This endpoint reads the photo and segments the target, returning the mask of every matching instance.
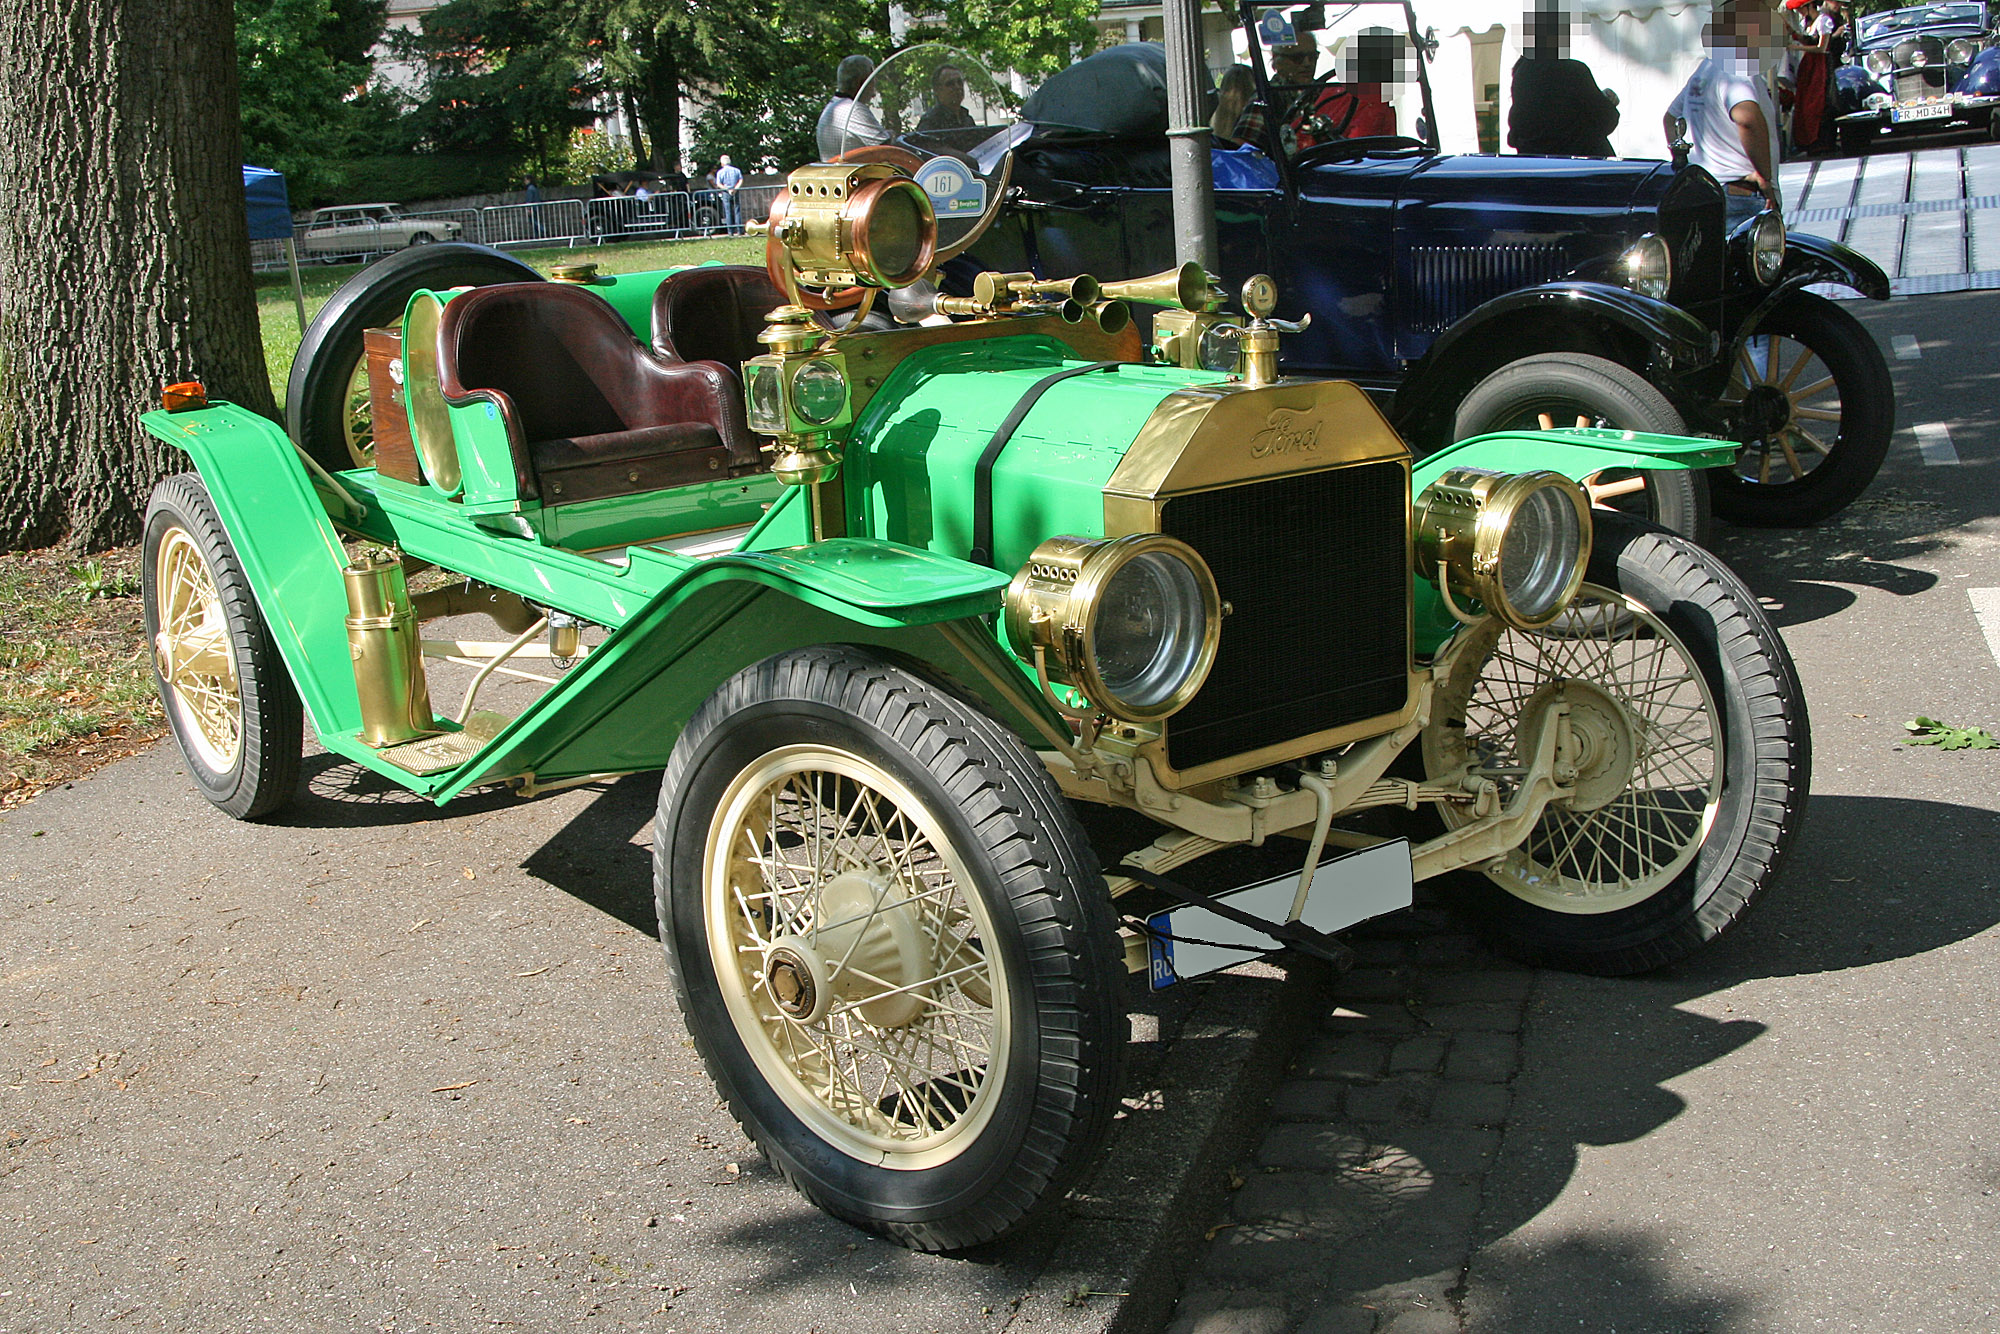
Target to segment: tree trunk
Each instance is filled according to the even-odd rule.
[[[671,41],[657,41],[638,49],[645,58],[644,70],[637,93],[651,148],[651,170],[663,173],[679,171],[681,155],[680,89],[679,62]]]
[[[232,0],[0,0],[0,306],[0,550],[65,542],[77,550],[96,550],[136,539],[150,487],[161,474],[186,467],[184,457],[156,443],[136,422],[165,383],[198,378],[214,396],[275,416],[259,331],[242,188],[234,19]]]

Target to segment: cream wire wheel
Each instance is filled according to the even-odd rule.
[[[1441,883],[1497,947],[1529,963],[1604,974],[1643,972],[1684,956],[1730,929],[1780,869],[1804,808],[1810,774],[1810,735],[1802,691],[1788,653],[1753,595],[1713,556],[1680,536],[1617,513],[1601,513],[1582,593],[1558,625],[1529,634],[1486,621],[1470,626],[1440,655],[1433,709],[1421,741],[1425,772],[1440,783],[1472,771],[1493,780],[1504,803],[1519,792],[1538,737],[1557,726],[1559,779],[1566,787],[1516,847]],[[1445,825],[1462,829],[1477,820],[1468,807],[1439,806]]]
[[[158,628],[152,635],[155,666],[176,714],[187,722],[186,740],[196,758],[212,770],[225,771],[236,765],[242,745],[242,712],[239,685],[225,609],[214,578],[191,532],[175,525],[167,530],[159,546]]]
[[[1019,1227],[1077,1176],[1118,1109],[1127,1026],[1124,959],[1097,859],[1072,812],[1034,753],[972,698],[858,647],[824,646],[783,653],[736,673],[688,721],[663,777],[654,835],[656,893],[670,973],[686,1025],[728,1107],[778,1170],[821,1209],[919,1250],[950,1250],[990,1241]]]
[[[346,392],[345,441],[352,468],[370,468],[374,466],[375,450],[371,388],[366,357],[356,363],[349,377]]]
[[[758,1070],[800,1118],[848,1156],[903,1170],[932,1166],[959,1153],[989,1120],[1006,1078],[1007,1063],[993,1059],[1009,1042],[1009,1001],[984,944],[995,936],[983,902],[968,886],[963,859],[909,790],[885,770],[853,754],[820,745],[783,747],[738,776],[725,795],[706,856],[709,949],[725,1003]]]
[[[1665,889],[1690,864],[1714,820],[1722,768],[1716,703],[1689,650],[1658,616],[1629,597],[1586,583],[1558,635],[1521,632],[1490,619],[1474,629],[1466,652],[1483,660],[1477,673],[1456,672],[1434,705],[1444,722],[1425,737],[1433,771],[1465,765],[1508,773],[1527,764],[1527,739],[1537,736],[1558,704],[1565,706],[1574,766],[1573,796],[1553,803],[1524,843],[1485,872],[1497,885],[1532,905],[1564,913],[1607,913],[1630,907]],[[1446,823],[1457,826],[1470,818],[1447,806]],[[1506,797],[1518,783],[1511,776],[1498,779]]]
[[[142,593],[151,660],[165,712],[195,784],[210,801],[232,816],[249,819],[271,814],[289,802],[296,788],[302,751],[303,710],[297,692],[260,613],[231,541],[199,476],[187,474],[165,478],[155,489],[147,511],[142,550]]]

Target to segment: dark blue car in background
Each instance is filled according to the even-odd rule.
[[[1742,442],[1736,466],[1708,474],[1715,513],[1739,524],[1804,524],[1827,517],[1862,493],[1880,467],[1894,429],[1893,389],[1879,347],[1851,315],[1812,287],[1828,284],[1879,300],[1889,296],[1888,279],[1869,259],[1830,240],[1790,233],[1772,212],[1730,227],[1724,190],[1710,174],[1660,161],[1442,154],[1423,59],[1406,60],[1423,93],[1418,137],[1339,138],[1287,154],[1281,124],[1325,104],[1333,75],[1308,85],[1274,86],[1254,34],[1271,11],[1245,2],[1238,9],[1268,122],[1262,153],[1216,153],[1220,265],[1230,291],[1256,272],[1276,276],[1287,316],[1312,313],[1311,327],[1283,341],[1284,373],[1358,381],[1417,451],[1504,426],[1585,424],[1710,435]],[[1051,276],[1146,276],[1175,262],[1164,123],[1155,139],[1041,126],[1017,154],[1014,205],[975,251],[984,265]],[[1681,473],[1647,480],[1653,517],[1689,532],[1698,528],[1703,499]],[[1409,54],[1427,49],[1416,13],[1401,1],[1378,6]],[[1282,9],[1294,30],[1309,32],[1326,21],[1323,6]]]
[[[2000,138],[2000,122],[1993,114],[2000,101],[2000,55],[1984,0],[1950,0],[1942,3],[1901,8],[1858,19],[1853,62],[1835,74],[1840,115],[1835,125],[1843,151],[1862,151],[1873,144],[1902,135],[1970,130]]]

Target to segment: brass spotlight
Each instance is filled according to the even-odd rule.
[[[1428,486],[1415,502],[1415,543],[1419,573],[1437,583],[1455,614],[1470,619],[1453,597],[1471,598],[1508,624],[1528,631],[1550,623],[1569,605],[1581,583],[1593,536],[1588,497],[1582,485],[1551,471],[1508,474],[1463,467],[1447,471]]]
[[[937,226],[931,202],[921,187],[890,163],[812,164],[792,171],[785,191],[773,202],[769,232],[786,247],[800,283],[821,288],[864,286],[895,289],[915,281],[929,269],[935,253]]]

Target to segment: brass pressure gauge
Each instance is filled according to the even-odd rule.
[[[1256,319],[1268,318],[1275,310],[1278,295],[1276,283],[1269,275],[1260,273],[1247,280],[1241,290],[1241,302],[1246,313]]]

